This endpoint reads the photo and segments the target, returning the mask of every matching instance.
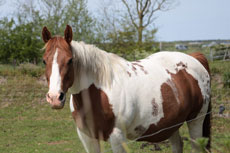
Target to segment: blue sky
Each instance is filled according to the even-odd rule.
[[[156,25],[159,29],[157,36],[159,40],[164,40],[168,41],[177,40],[193,40],[216,39],[230,39],[230,0],[181,0],[179,5],[172,10],[160,14],[156,22]]]
[[[177,0],[178,5],[177,5],[172,9],[166,12],[162,12],[158,14],[158,18],[155,22],[155,25],[158,29],[157,36],[157,40],[162,41],[189,40],[196,40],[219,39],[230,39],[230,0]],[[89,8],[95,9],[99,4],[97,3],[102,0],[89,0]]]
[[[159,13],[155,24],[158,29],[157,36],[157,40],[161,41],[188,40],[196,40],[219,39],[230,39],[230,0],[176,0],[180,3],[171,10],[166,12]],[[5,5],[1,6],[1,12],[0,16],[5,16],[12,13],[12,4],[9,0]],[[101,0],[88,0],[89,4],[89,8],[95,12],[100,6]],[[109,1],[105,0],[103,1]]]

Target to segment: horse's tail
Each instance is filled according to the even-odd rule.
[[[208,142],[206,146],[206,149],[210,151],[211,147],[211,113],[212,109],[211,102],[211,97],[210,100],[207,113],[204,120],[203,125],[203,137],[208,138]]]
[[[203,137],[209,138],[208,143],[206,146],[206,150],[207,148],[210,152],[211,144],[211,113],[212,109],[211,102],[211,94],[209,99],[210,99],[208,107],[208,110],[203,123]],[[210,71],[208,61],[205,56],[201,53],[197,52],[193,53],[192,53],[189,55],[197,59],[204,67],[208,72],[210,76]]]

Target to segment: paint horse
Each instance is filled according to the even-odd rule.
[[[140,141],[159,142],[168,139],[172,145],[172,149],[174,153],[179,153],[183,152],[183,144],[179,133],[179,129],[183,122],[187,122],[191,139],[196,139],[201,137],[205,137],[209,138],[209,142],[206,147],[210,149],[210,113],[211,109],[210,96],[210,73],[207,59],[200,53],[195,53],[188,55],[177,52],[160,52],[138,61],[130,62],[114,54],[106,52],[92,45],[88,45],[83,42],[72,41],[72,29],[68,24],[64,32],[64,37],[58,36],[53,37],[46,27],[43,28],[42,34],[45,45],[45,52],[43,57],[46,68],[45,72],[49,88],[46,98],[51,105],[53,109],[60,109],[64,107],[67,91],[71,92],[70,105],[72,115],[77,127],[77,133],[85,149],[89,153],[98,153],[101,151],[99,141],[102,140],[110,142],[114,153],[121,153],[126,152],[125,148],[123,144],[127,139]],[[199,149],[198,145],[192,142],[193,148]]]

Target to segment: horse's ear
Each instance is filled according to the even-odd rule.
[[[44,28],[43,26],[42,34],[43,40],[46,44],[51,38],[51,34],[47,28],[46,26]]]
[[[65,40],[68,41],[66,42],[70,44],[72,40],[72,30],[71,26],[67,25],[65,30],[64,34]]]

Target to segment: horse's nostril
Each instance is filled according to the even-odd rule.
[[[59,98],[57,98],[61,101],[62,101],[64,97],[64,93],[62,92],[61,91]]]

